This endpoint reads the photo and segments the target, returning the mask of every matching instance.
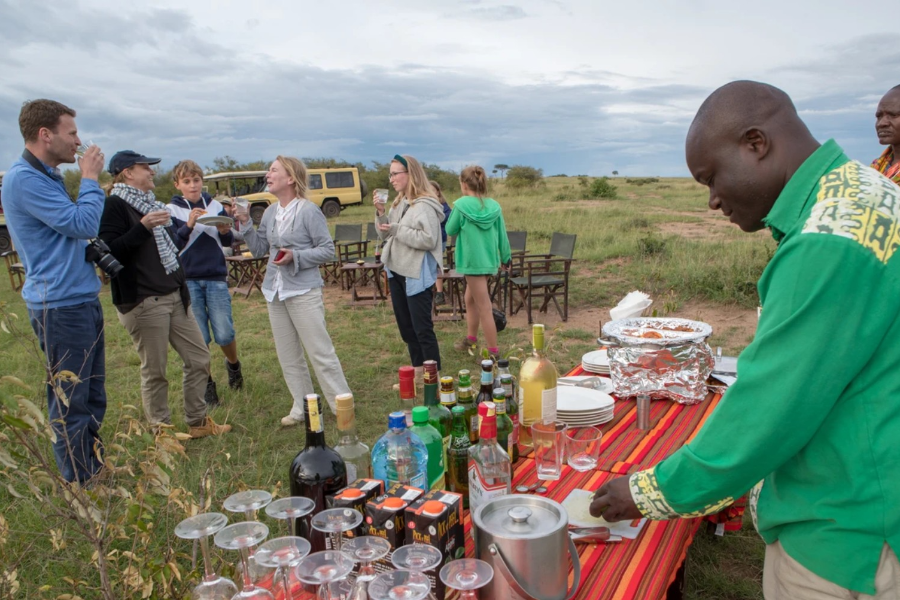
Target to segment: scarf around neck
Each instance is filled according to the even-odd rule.
[[[896,183],[900,185],[900,160],[892,165],[893,155],[892,147],[888,146],[884,152],[876,159],[872,162],[871,167]]]
[[[156,200],[152,191],[145,192],[131,186],[121,183],[116,183],[111,190],[111,194],[121,198],[134,209],[143,215],[156,211],[166,210],[166,205]],[[157,247],[161,263],[167,275],[179,269],[177,258],[178,251],[173,241],[166,230],[172,223],[170,218],[167,224],[153,227],[153,234]]]

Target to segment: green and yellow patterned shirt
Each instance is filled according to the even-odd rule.
[[[656,520],[713,513],[752,488],[751,508],[758,531],[768,544],[779,540],[788,554],[817,575],[848,589],[874,595],[874,577],[885,541],[900,555],[900,255],[900,188],[874,170],[847,158],[835,141],[829,141],[811,155],[789,181],[765,220],[779,246],[757,285],[763,308],[755,339],[738,358],[738,378],[694,440],[652,469],[634,474],[629,481],[633,498],[644,514]]]

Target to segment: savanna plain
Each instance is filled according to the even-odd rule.
[[[173,536],[174,527],[194,505],[222,512],[222,500],[236,491],[259,487],[280,496],[287,495],[289,463],[304,444],[303,428],[281,429],[280,421],[292,404],[276,357],[264,299],[259,293],[233,299],[233,307],[245,383],[242,391],[229,391],[222,353],[213,346],[212,369],[223,402],[211,414],[216,421],[232,423],[235,431],[222,437],[183,442],[183,453],[173,442],[163,457],[155,453],[153,437],[141,428],[139,360],[128,335],[116,317],[107,285],[101,293],[106,322],[108,412],[101,433],[104,439],[119,446],[109,454],[120,462],[112,485],[122,490],[120,497],[98,500],[101,514],[93,519],[96,542],[88,543],[75,515],[50,509],[47,499],[37,493],[45,483],[38,460],[24,450],[5,422],[0,430],[0,595],[21,598],[98,598],[103,584],[116,591],[115,597],[182,598],[199,578],[203,566],[191,544]],[[500,178],[491,181],[491,194],[502,204],[508,230],[527,231],[528,253],[546,253],[553,232],[577,233],[568,322],[563,322],[553,309],[534,318],[548,326],[548,355],[562,373],[579,364],[582,354],[595,348],[600,323],[610,320],[608,310],[632,289],[650,293],[656,314],[704,320],[715,329],[709,344],[735,356],[752,340],[756,323],[756,281],[776,248],[768,233],[745,234],[707,207],[707,190],[689,179],[616,177],[609,180],[617,189],[616,198],[589,199],[588,186],[576,177],[552,177],[536,188],[510,190]],[[330,285],[326,288],[327,325],[356,401],[357,428],[361,439],[371,446],[386,428],[386,415],[400,404],[392,389],[397,367],[409,361],[389,305],[350,308],[349,293]],[[720,538],[701,528],[689,551],[686,566],[686,598],[731,600],[760,598],[764,546],[746,517],[743,529]],[[0,393],[9,416],[17,394],[45,407],[42,384],[44,373],[22,299],[3,278],[0,289],[5,331],[0,332]],[[476,367],[474,357],[453,350],[453,341],[466,334],[463,322],[436,323],[445,375]],[[530,351],[530,332],[523,309],[500,335],[501,353]],[[181,363],[170,350],[169,377],[174,430],[186,432],[181,405]],[[330,223],[368,223],[373,213],[369,198],[362,206],[348,208]],[[228,574],[237,555],[213,548],[214,566]],[[325,415],[329,442],[336,442],[335,419]],[[108,557],[105,576],[97,566],[100,553]],[[14,470],[31,469],[30,483]],[[66,503],[62,496],[48,501]]]

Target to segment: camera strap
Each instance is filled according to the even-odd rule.
[[[40,160],[38,159],[27,148],[23,151],[22,158],[35,169],[51,179],[60,183],[64,183],[62,177],[51,174]]]

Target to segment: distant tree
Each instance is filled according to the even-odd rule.
[[[496,164],[493,168],[501,172],[501,178],[503,178],[505,174],[506,171],[510,169],[509,165],[503,164]]]
[[[492,174],[496,175],[498,173],[498,169],[493,169]]]
[[[508,168],[507,186],[515,189],[528,188],[535,188],[541,185],[543,181],[543,173],[542,169],[538,169],[533,167],[521,165],[515,165]]]
[[[613,176],[618,176],[618,174],[619,174],[617,170],[613,170],[612,173]]]
[[[68,169],[63,171],[63,177],[64,185],[68,194],[74,201],[78,198],[82,176],[80,169]],[[105,170],[100,173],[99,180],[99,184],[103,187],[107,186],[111,183],[112,177]]]
[[[213,167],[207,170],[211,173],[238,171],[250,171],[267,170],[271,161],[260,160],[244,163],[240,163],[231,156],[227,155],[223,157],[218,157],[213,160]]]

